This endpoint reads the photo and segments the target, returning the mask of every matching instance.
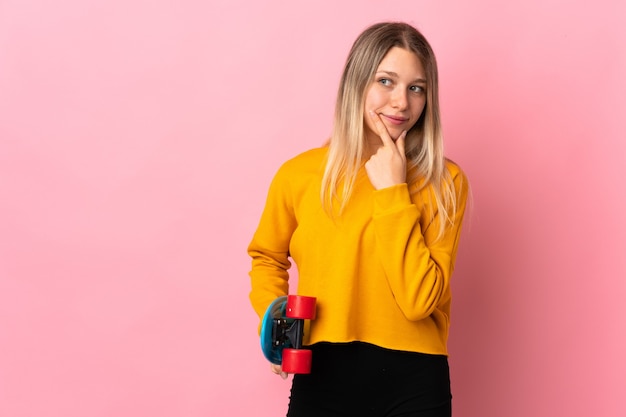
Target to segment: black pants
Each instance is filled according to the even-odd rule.
[[[451,394],[448,362],[446,356],[424,354],[391,350],[360,342],[344,344],[323,343],[312,346],[313,354],[313,363],[310,375],[294,375],[289,407],[287,417],[451,417]]]

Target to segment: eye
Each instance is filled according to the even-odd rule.
[[[414,92],[419,93],[423,93],[424,91],[424,87],[418,85],[414,85],[409,88],[409,89]]]
[[[382,78],[378,80],[379,83],[385,86],[389,86],[393,83],[392,82],[390,79],[386,78]]]

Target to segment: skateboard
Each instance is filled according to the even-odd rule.
[[[304,321],[315,319],[316,311],[316,298],[296,295],[281,296],[273,301],[267,309],[262,320],[260,338],[262,351],[267,360],[274,364],[282,364],[282,370],[287,373],[302,374],[310,373],[312,357],[311,350],[303,349]]]

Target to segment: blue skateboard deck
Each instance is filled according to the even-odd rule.
[[[312,297],[290,295],[276,298],[267,308],[261,323],[260,342],[262,351],[266,359],[274,364],[282,366],[282,370],[288,373],[310,373],[312,352],[307,349],[303,349],[304,321],[308,319],[314,319],[316,314],[316,299]]]

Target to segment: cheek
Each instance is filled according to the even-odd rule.
[[[370,110],[377,110],[383,106],[383,99],[381,94],[377,90],[374,85],[369,89],[365,97],[365,109],[366,113]]]
[[[369,130],[375,132],[375,127],[369,115],[369,110],[376,111],[380,108],[380,96],[375,90],[371,85],[366,93],[364,103],[364,111],[363,115],[364,127]]]
[[[425,110],[426,105],[425,100],[420,100],[415,103],[414,108],[414,115],[415,121],[419,120]]]
[[[376,131],[373,122],[370,117],[368,111],[368,110],[367,106],[363,115],[363,124],[365,129],[374,132]]]

